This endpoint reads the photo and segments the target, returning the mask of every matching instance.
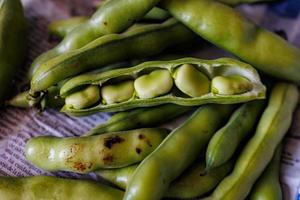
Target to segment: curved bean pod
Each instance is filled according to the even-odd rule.
[[[244,104],[234,112],[229,121],[224,127],[217,131],[210,141],[208,147],[206,151],[206,166],[207,170],[217,167],[223,164],[229,160],[234,154],[241,142],[246,138],[250,136],[252,130],[254,130],[255,125],[264,107],[264,101],[255,101],[249,102]]]
[[[96,39],[104,35],[122,32],[133,24],[136,20],[141,18],[157,4],[159,0],[141,0],[137,1],[125,0],[121,1],[117,0],[110,0],[101,5],[99,9],[94,14],[87,22],[76,28],[72,31],[65,37],[61,43],[54,48],[36,58],[31,67],[29,71],[29,78],[31,78],[41,66],[45,62],[57,56],[72,50],[78,49],[86,45]]]
[[[53,200],[83,200],[81,199],[96,200],[102,199],[109,200],[122,200],[123,192],[119,190],[96,182],[84,180],[67,179],[54,177],[42,176],[35,176],[33,177],[0,177],[0,199],[11,200]]]
[[[194,107],[179,106],[174,104],[166,104],[168,105],[163,105],[155,107],[147,108],[141,108],[126,112],[121,112],[114,115],[106,122],[97,126],[89,131],[84,136],[96,135],[105,133],[109,132],[122,131],[146,127],[153,127],[164,123],[192,110]]]
[[[82,173],[87,173],[102,168],[115,168],[127,166],[141,161],[159,145],[168,133],[167,129],[159,129],[150,128],[146,129],[140,129],[129,131],[109,133],[96,136],[69,138],[59,138],[51,136],[45,136],[33,138],[27,142],[25,152],[27,159],[37,166],[45,170],[52,171],[60,170],[71,171]]]
[[[275,34],[260,27],[255,25],[232,8],[218,2],[209,0],[188,0],[184,1],[178,0],[163,0],[162,3],[164,8],[169,11],[172,15],[196,33],[205,39],[219,47],[230,52],[265,73],[278,78],[288,80],[300,84],[300,50]]]
[[[63,107],[62,111],[72,115],[85,115],[98,112],[113,111],[121,111],[139,107],[146,107],[169,103],[187,106],[193,106],[210,103],[230,104],[243,102],[256,99],[260,99],[265,97],[265,88],[260,81],[259,76],[254,68],[249,65],[233,59],[227,58],[223,58],[215,60],[205,60],[194,58],[184,58],[171,61],[155,61],[143,63],[134,67],[115,70],[97,74],[82,75],[73,78],[63,85],[60,92],[61,96],[67,98],[76,91],[81,94],[80,88],[92,85],[98,85],[99,89],[104,85],[110,85],[111,82],[116,83],[126,80],[134,80],[135,88],[135,92],[130,94],[133,96],[129,100],[117,103],[107,104],[100,102],[94,106],[88,107],[81,109],[75,109],[72,104],[67,104]],[[224,89],[220,88],[221,93],[209,92],[210,79],[212,79],[212,89],[219,85],[224,86],[229,83],[230,92],[236,88],[234,87],[230,89],[230,80],[225,83],[222,81],[213,81],[217,77],[227,77],[229,80],[234,75],[247,79],[248,85],[241,84],[237,81],[231,81],[235,85],[239,86],[236,94],[228,93]],[[194,91],[202,89],[202,95],[193,97],[183,93],[187,87],[192,88]],[[193,77],[189,76],[192,72],[186,73],[190,70],[181,70],[182,75],[178,76],[178,69],[187,66],[193,68],[192,73],[198,73],[203,75]],[[163,76],[152,76],[156,70],[164,72]],[[172,81],[172,76],[177,87],[170,88],[171,83],[166,83]],[[157,96],[153,98],[147,98],[146,95]],[[240,88],[245,89],[240,94]],[[142,91],[142,96],[137,92]],[[208,84],[208,88],[202,86]],[[115,93],[119,94],[116,89]],[[164,95],[157,95],[157,93],[162,94]],[[198,81],[193,80],[199,78]]]
[[[21,2],[18,0],[1,0],[0,3],[0,87],[0,105],[9,96],[12,91],[11,87],[12,80],[16,73],[18,68],[22,63],[25,57],[26,39],[26,23]]]
[[[112,34],[104,36],[95,40],[84,47],[56,57],[55,58],[43,63],[39,69],[35,73],[31,81],[31,95],[44,90],[54,85],[60,81],[83,72],[95,69],[113,63],[135,58],[144,57],[157,54],[166,48],[173,45],[187,41],[194,38],[194,34],[183,25],[174,19],[171,19],[161,24],[157,24],[143,25],[130,29],[126,32],[121,34]]]
[[[293,112],[295,109],[298,102],[298,91],[295,85],[284,83],[278,83],[273,87],[268,105],[261,117],[254,136],[249,141],[239,156],[234,169],[232,173],[221,182],[215,190],[210,198],[214,200],[242,200],[246,198],[255,182],[262,173],[272,158],[276,148],[279,144],[291,125]]]
[[[191,164],[195,161],[200,152],[204,149],[215,131],[220,127],[225,119],[229,117],[233,109],[233,105],[206,105],[201,107],[185,122],[180,127],[176,129],[160,144],[158,148],[154,151],[145,159],[142,162],[135,171],[130,181],[125,193],[124,200],[133,200],[138,199],[149,200],[151,199],[156,200],[162,198],[170,184],[176,178]]]
[[[232,162],[228,162],[220,167],[215,168],[208,172],[205,171],[205,162],[197,162],[190,167],[181,175],[172,182],[164,195],[164,197],[185,199],[189,199],[198,197],[203,195],[215,188],[220,181],[232,170],[233,164]],[[138,165],[133,165],[125,168],[106,170],[97,171],[96,174],[120,188],[125,190],[134,172]]]
[[[273,158],[266,169],[265,170],[262,175],[255,184],[251,191],[249,198],[249,200],[271,200],[269,199],[276,200],[282,200],[283,198],[282,191],[279,179],[280,172],[281,150],[281,144],[277,149]]]
[[[62,85],[68,80],[64,80],[62,81],[61,81],[57,84],[49,88],[44,92],[37,96],[33,98],[30,96],[29,91],[22,92],[18,94],[14,97],[7,101],[6,100],[6,105],[8,105],[21,108],[28,108],[33,107],[38,109],[42,111],[46,108],[50,108],[61,109],[65,103],[65,100],[59,95]],[[87,73],[97,73],[118,68],[121,68],[125,66],[137,64],[142,62],[142,60],[134,60],[130,61],[126,61],[112,64],[93,71]]]
[[[66,19],[57,20],[52,22],[48,25],[48,30],[51,35],[54,35],[58,37],[63,38],[75,28],[87,22],[88,18],[84,16],[76,16],[78,17],[73,17]]]

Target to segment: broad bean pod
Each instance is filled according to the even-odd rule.
[[[176,18],[192,30],[203,38],[221,48],[230,52],[265,73],[280,79],[284,79],[290,81],[300,84],[300,50],[296,47],[290,44],[279,36],[258,26],[254,25],[251,21],[244,17],[237,11],[227,5],[211,0],[188,0],[184,1],[178,0],[163,0],[162,3],[163,7],[171,13]]]
[[[185,122],[178,128],[171,132],[167,138],[161,143],[157,149],[144,159],[135,171],[130,181],[125,193],[124,200],[133,200],[138,199],[149,200],[151,199],[156,200],[162,198],[167,189],[172,181],[176,179],[184,170],[194,162],[201,151],[205,148],[213,134],[230,115],[234,107],[233,105],[219,105],[216,104],[212,105],[208,105],[202,106]]]
[[[26,23],[21,2],[18,0],[1,0],[0,3],[0,87],[0,105],[9,96],[12,90],[11,89],[12,80],[16,73],[18,68],[22,63],[25,57],[26,41]]]
[[[110,132],[130,130],[132,129],[148,127],[153,127],[162,124],[179,116],[193,109],[193,107],[180,106],[173,104],[168,104],[149,108],[140,108],[126,112],[121,112],[117,113],[111,117],[108,121],[95,127],[85,134],[84,136],[96,135],[105,133]]]
[[[264,107],[264,101],[251,101],[253,102],[248,102],[244,104],[234,112],[227,124],[222,128],[218,131],[215,134],[210,141],[208,147],[206,151],[206,166],[207,170],[220,166],[226,162],[231,159],[234,154],[242,141],[250,136],[255,128],[256,123]]]
[[[0,177],[0,199],[5,200],[71,200],[81,200],[85,199],[90,200],[97,200],[101,199],[106,200],[121,200],[123,195],[122,191],[93,181],[83,180],[67,179],[54,177],[44,176],[34,176],[32,177]]]
[[[34,97],[34,98],[31,97],[29,91],[25,91],[18,94],[14,97],[7,101],[6,100],[6,105],[8,105],[21,108],[28,108],[33,107],[38,109],[42,111],[46,108],[51,108],[60,109],[63,107],[65,100],[59,95],[62,85],[68,80],[65,80],[61,81],[57,84],[48,88],[48,89],[39,95]],[[118,68],[121,68],[125,66],[137,64],[142,62],[142,60],[134,60],[130,61],[126,61],[112,64],[93,71],[87,73],[97,73]]]
[[[279,179],[280,171],[281,152],[282,148],[280,144],[279,146],[276,150],[275,154],[265,170],[262,175],[255,184],[251,191],[251,192],[248,198],[250,200],[282,200],[283,198],[282,191]]]
[[[88,18],[89,17],[83,16],[77,16],[75,17],[70,17],[72,18],[58,20],[51,22],[48,26],[48,30],[50,34],[58,37],[63,38],[75,28],[87,22]]]
[[[114,70],[97,74],[81,75],[73,78],[63,85],[60,92],[61,96],[66,98],[66,103],[62,111],[72,115],[85,115],[98,112],[111,111],[121,111],[144,106],[153,106],[167,103],[171,103],[186,106],[193,106],[210,103],[230,104],[243,102],[257,99],[261,99],[265,97],[265,87],[260,81],[259,76],[254,68],[242,62],[228,58],[223,58],[215,60],[205,60],[194,58],[185,58],[181,59],[168,61],[153,61],[143,63],[134,67]],[[81,103],[86,96],[83,92],[88,89],[78,90],[83,87],[90,88],[95,86],[99,87],[98,92],[95,91],[89,95],[91,100],[90,104]],[[97,94],[101,92],[101,97]]]
[[[173,18],[161,24],[157,24],[143,25],[130,29],[126,32],[121,34],[112,34],[104,36],[95,40],[84,47],[56,57],[55,58],[43,63],[39,69],[35,73],[31,81],[31,92],[35,97],[36,93],[45,90],[51,86],[54,85],[60,81],[83,72],[92,70],[110,64],[130,59],[150,56],[158,53],[170,46],[185,42],[194,38],[194,34],[183,25]]]
[[[63,38],[75,28],[85,23],[89,20],[88,17],[84,16],[74,16],[76,17],[72,17],[65,19],[56,20],[52,22],[48,25],[48,30],[50,34],[59,37],[59,38]],[[151,10],[140,20],[137,22],[143,22],[162,21],[166,20],[170,17],[169,13],[162,9],[158,7],[155,7]]]
[[[127,166],[141,161],[159,145],[168,133],[167,129],[149,128],[144,129],[138,129],[129,131],[109,133],[96,136],[65,138],[59,138],[51,136],[44,136],[33,138],[27,142],[25,152],[27,159],[40,168],[49,171],[55,171],[60,170],[71,171],[81,173],[87,173],[102,168],[115,168]]]
[[[87,22],[77,27],[66,36],[61,43],[54,48],[39,56],[32,64],[28,74],[29,78],[33,77],[34,73],[41,67],[43,63],[57,56],[72,50],[78,49],[88,44],[94,40],[104,35],[122,32],[132,25],[136,20],[141,18],[157,4],[160,0],[141,0],[137,1],[125,0],[120,1],[118,0],[111,0],[102,4],[101,6]]]
[[[233,164],[232,162],[227,162],[227,163],[208,172],[205,169],[205,163],[198,161],[191,166],[177,178],[172,182],[164,195],[164,197],[180,199],[190,199],[194,198],[199,197],[209,192],[214,189],[221,180],[232,170]],[[124,168],[116,169],[112,169],[97,171],[96,174],[113,184],[120,188],[125,190],[134,172],[138,165],[134,165]]]
[[[261,117],[254,135],[249,141],[239,156],[232,173],[221,182],[215,190],[209,199],[216,200],[242,200],[246,198],[255,182],[260,176],[272,158],[276,148],[279,144],[291,125],[293,112],[295,109],[298,102],[298,91],[296,86],[288,83],[277,83],[272,89],[268,105]]]

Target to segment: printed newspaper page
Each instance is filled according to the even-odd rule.
[[[27,140],[33,137],[43,135],[52,135],[61,137],[76,136],[80,136],[91,128],[109,119],[110,115],[105,113],[97,114],[91,116],[78,118],[68,116],[55,110],[49,109],[43,112],[32,109],[5,108],[0,111],[0,175],[9,176],[55,175],[55,176],[79,178],[96,179],[95,174],[82,175],[64,172],[52,173],[46,172],[31,165],[24,157],[24,147]],[[26,71],[34,58],[43,52],[57,44],[58,39],[48,36],[47,25],[53,20],[83,15],[90,16],[94,11],[98,0],[22,0],[28,21],[29,31],[28,55],[26,64],[19,74],[15,85],[20,86],[25,81]],[[300,47],[300,5],[299,1],[291,0],[285,0],[277,3],[267,4],[243,5],[237,9],[256,23],[270,30],[278,33],[298,47]],[[291,130],[284,140],[284,149],[282,161],[282,174],[281,179],[283,184],[285,199],[290,200],[300,199],[300,187],[300,105],[296,112]],[[202,49],[194,54],[202,58],[214,58],[223,55],[229,55],[213,47],[206,49]],[[184,119],[174,121],[165,126],[170,128],[174,128],[180,124]]]

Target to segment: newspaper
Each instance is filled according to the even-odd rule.
[[[77,118],[68,116],[55,110],[49,109],[41,113],[33,109],[4,108],[0,113],[0,175],[7,176],[23,176],[44,175],[90,179],[98,179],[93,173],[84,175],[74,173],[62,172],[52,173],[44,171],[35,167],[26,160],[24,156],[24,147],[27,140],[33,137],[43,135],[52,135],[61,137],[80,136],[91,128],[109,119],[110,115],[106,113],[97,114],[90,116]],[[29,38],[27,62],[19,76],[16,82],[21,83],[30,64],[37,55],[56,45],[58,41],[48,36],[47,27],[48,23],[54,20],[79,15],[91,15],[94,11],[97,0],[22,0],[24,6],[29,27]],[[283,35],[293,44],[300,47],[300,0],[286,0],[276,3],[266,4],[244,5],[239,7],[238,10],[258,24]],[[281,179],[284,190],[284,195],[286,200],[291,200],[300,199],[300,110],[300,106],[298,106],[291,129],[285,138],[282,162]],[[218,50],[214,47],[206,48],[195,54],[202,58],[213,58],[222,55],[227,55],[222,51]],[[181,119],[167,125],[170,128],[174,128],[180,124],[183,120]]]

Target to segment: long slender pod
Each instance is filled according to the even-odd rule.
[[[219,2],[210,0],[162,0],[162,6],[166,9],[176,18],[200,36],[210,42],[221,48],[230,52],[265,73],[278,78],[294,82],[300,85],[300,49],[290,44],[279,36],[256,25],[246,18],[242,16],[239,12],[228,6]]]
[[[21,2],[18,0],[1,0],[0,3],[0,88],[0,105],[11,94],[12,90],[11,88],[13,79],[16,74],[17,70],[20,66],[24,60],[25,56],[26,44],[26,23]]]
[[[140,1],[124,0],[121,1],[117,0],[110,0],[103,3],[89,20],[85,23],[77,27],[67,35],[59,45],[45,53],[36,58],[32,64],[28,75],[30,80],[33,75],[41,66],[45,62],[59,55],[67,52],[73,50],[80,48],[86,45],[92,41],[106,34],[119,33],[125,30],[133,24],[136,20],[141,18],[158,3],[158,0],[138,0]]]
[[[224,127],[217,131],[210,141],[208,147],[206,151],[206,166],[207,170],[221,165],[230,160],[243,140],[248,137],[249,137],[252,132],[255,128],[256,123],[264,107],[264,101],[253,101],[244,104],[234,112],[229,121]]]
[[[162,198],[167,189],[172,181],[176,179],[197,157],[206,146],[213,134],[222,124],[224,120],[230,116],[234,106],[230,105],[206,105],[201,107],[181,126],[173,131],[159,146],[159,147],[146,158],[142,162],[135,171],[130,181],[125,193],[124,200],[133,200],[138,199],[149,200],[151,199],[156,200]]]
[[[108,121],[95,127],[85,134],[84,136],[96,135],[105,133],[110,132],[121,131],[139,128],[152,127],[159,125],[175,118],[193,109],[193,107],[180,106],[173,104],[168,104],[149,108],[140,108],[133,110],[125,112],[121,112],[117,113],[111,117]]]
[[[199,197],[209,192],[214,189],[217,185],[225,176],[229,174],[233,167],[233,163],[234,162],[230,161],[223,165],[219,167],[213,169],[207,172],[205,168],[205,163],[202,161],[197,161],[172,182],[164,195],[164,197],[185,199],[189,199]],[[117,169],[110,169],[97,171],[96,174],[113,184],[120,188],[125,190],[135,170],[139,164]]]
[[[279,144],[284,136],[287,132],[292,122],[292,115],[298,102],[298,91],[296,86],[288,83],[278,83],[273,87],[268,105],[263,113],[256,130],[255,134],[247,144],[239,156],[234,169],[230,176],[226,177],[218,186],[210,198],[213,200],[242,200],[246,198],[255,182],[260,176],[272,158],[276,148]]]
[[[68,52],[42,63],[40,67],[36,71],[31,81],[31,92],[35,97],[35,93],[42,91],[56,84],[60,81],[83,72],[98,69],[103,66],[118,62],[132,59],[141,58],[157,54],[168,47],[191,40],[195,35],[187,28],[175,19],[170,19],[163,23],[159,24],[151,24],[134,27],[121,34],[110,34],[99,38],[91,42],[87,45],[79,49]]]
[[[55,177],[43,176],[35,176],[31,177],[0,177],[0,199],[3,200],[84,200],[82,199],[91,200],[121,200],[123,195],[123,191],[96,182],[85,180],[80,180],[59,178]]]
[[[280,174],[280,170],[282,147],[283,146],[279,145],[276,150],[275,154],[272,159],[268,166],[265,170],[262,175],[257,181],[254,186],[249,196],[249,200],[282,200],[283,196],[279,178]]]

